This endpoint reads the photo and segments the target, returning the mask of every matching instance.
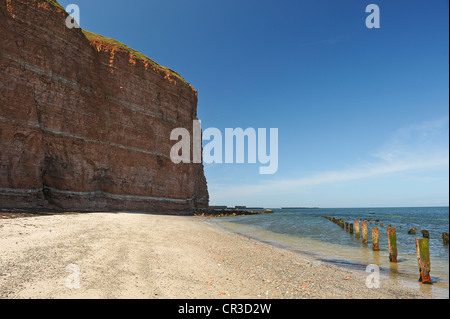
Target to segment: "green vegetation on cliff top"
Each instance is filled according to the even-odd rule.
[[[105,37],[85,30],[82,30],[83,33],[90,42],[97,41],[101,41],[117,47],[125,50],[129,52],[134,55],[138,59],[148,62],[153,67],[157,69],[168,73],[178,79],[187,84],[193,89],[194,89],[187,81],[176,72],[166,67],[160,65],[140,52],[133,49],[118,41],[114,39]],[[58,2],[57,0],[44,0],[46,1],[54,6],[59,8],[65,10]]]
[[[56,7],[60,8],[60,9],[64,10],[64,8],[59,4],[57,0],[44,0],[47,2],[51,4]]]
[[[125,50],[133,54],[136,58],[150,63],[150,65],[154,67],[159,70],[166,72],[192,87],[189,83],[176,72],[166,67],[160,65],[153,60],[148,57],[140,52],[135,50],[120,42],[114,39],[105,37],[85,30],[82,30],[87,39],[91,42],[96,41],[101,41],[117,47]]]

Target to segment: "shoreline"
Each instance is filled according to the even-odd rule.
[[[292,252],[300,255],[305,258],[309,258],[315,262],[319,263],[330,264],[345,271],[355,272],[367,276],[365,270],[369,263],[364,263],[351,259],[336,259],[336,256],[332,256],[328,254],[310,252],[301,250],[297,248],[291,247],[275,240],[268,240],[259,238],[245,233],[241,233],[237,230],[221,225],[221,222],[211,221],[211,225],[231,234],[235,234],[244,238],[249,239]],[[423,285],[418,282],[415,277],[411,277],[411,275],[406,273],[396,273],[394,280],[402,286],[419,291],[435,299],[449,299],[449,288],[436,285]],[[394,275],[391,270],[384,266],[379,267],[380,277],[387,280]]]
[[[17,298],[94,299],[197,299],[306,299],[399,299],[432,298],[429,292],[403,286],[400,282],[382,278],[380,289],[369,289],[364,285],[368,274],[317,260],[313,257],[283,248],[219,228],[207,218],[180,216],[122,213],[85,213],[13,219],[0,219],[0,299]],[[66,285],[66,279],[72,274],[66,270],[68,265],[76,265],[79,269],[80,289],[69,289]]]

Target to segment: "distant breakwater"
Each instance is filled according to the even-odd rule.
[[[202,209],[200,210],[194,214],[195,216],[206,217],[227,217],[246,216],[251,215],[270,214],[274,214],[274,211],[269,209],[263,210],[250,210],[230,209]]]

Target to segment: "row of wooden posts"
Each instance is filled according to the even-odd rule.
[[[429,244],[429,236],[428,232],[423,233],[424,238],[416,238],[415,242],[420,276],[419,281],[425,284],[432,284],[430,276],[431,266]],[[338,219],[333,217],[322,216],[325,218],[333,222],[351,234],[355,234],[358,239],[362,233],[362,240],[364,244],[368,244],[368,232],[367,221],[356,221],[353,223],[346,222],[342,219]],[[389,256],[390,262],[397,263],[398,252],[397,247],[397,238],[396,227],[391,227],[390,224],[387,228],[388,243],[389,249]],[[379,242],[379,228],[372,228],[372,245],[374,251],[380,251]],[[443,233],[444,244],[448,244],[448,233]]]

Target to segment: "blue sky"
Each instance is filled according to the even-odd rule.
[[[393,206],[447,206],[449,202],[449,90],[448,1],[337,0],[226,0],[154,0],[102,1],[58,1],[65,7],[71,3],[79,5],[81,12],[81,28],[114,38],[147,55],[160,64],[174,69],[199,91],[198,114],[205,128],[279,128],[279,169],[276,175],[259,175],[259,164],[212,164],[205,167],[212,205],[356,207]],[[372,3],[379,5],[381,12],[381,29],[366,29],[366,6]]]

